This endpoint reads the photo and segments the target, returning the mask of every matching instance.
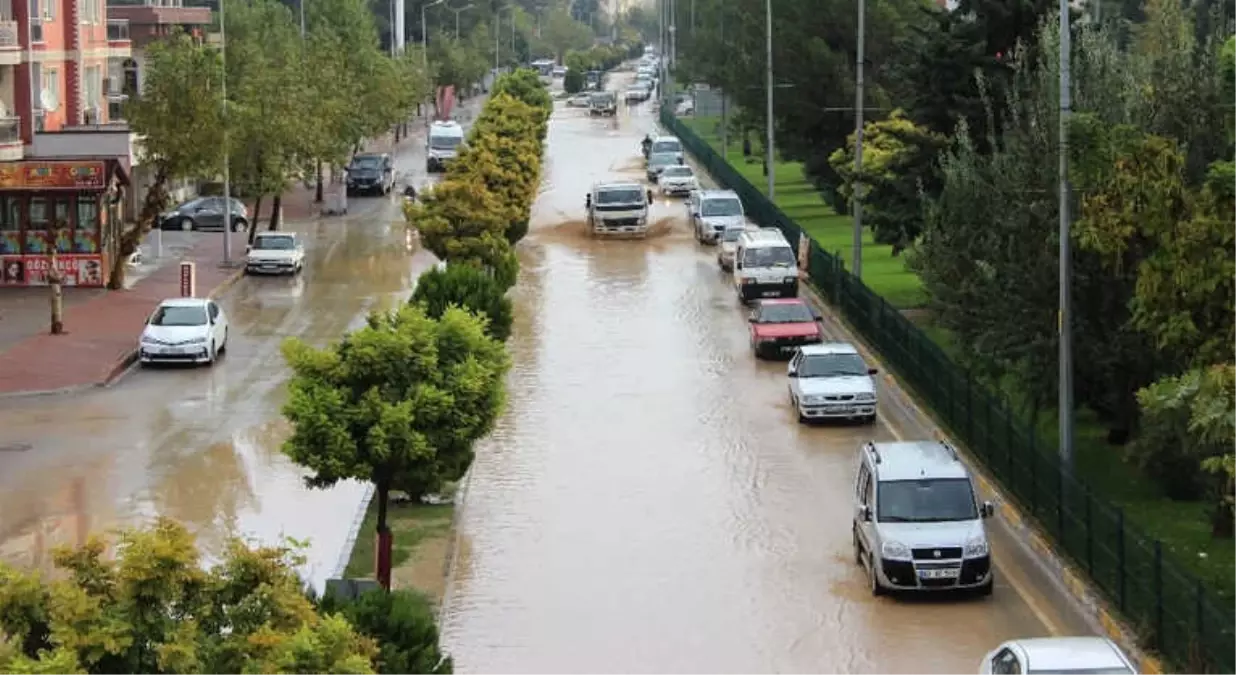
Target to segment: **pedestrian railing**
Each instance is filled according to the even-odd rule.
[[[1048,536],[1093,582],[1136,631],[1144,646],[1161,654],[1180,671],[1236,673],[1236,614],[1230,601],[1225,601],[1172,559],[1166,558],[1161,543],[1143,534],[1126,520],[1122,510],[1093,493],[1088,486],[1064,472],[1055,451],[1036,440],[1033,428],[1016,418],[1006,401],[988,391],[909,320],[845,269],[840,257],[825,251],[809,237],[808,273],[811,284],[879,352],[883,360],[930,405],[949,430],[970,450]],[[762,227],[779,227],[797,252],[802,229],[669,110],[661,109],[661,121],[716,180],[739,195],[750,217]]]

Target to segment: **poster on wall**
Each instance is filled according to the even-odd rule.
[[[47,285],[52,263],[51,256],[28,255],[24,256],[0,256],[0,285],[15,286],[36,286]],[[56,269],[62,274],[62,282],[64,286],[102,287],[106,282],[102,255],[57,255],[55,262]]]

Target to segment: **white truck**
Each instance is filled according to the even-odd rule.
[[[617,96],[615,92],[609,91],[600,91],[590,94],[589,112],[590,116],[614,116],[617,112]]]
[[[448,163],[454,160],[464,142],[464,132],[462,126],[456,121],[434,121],[430,127],[427,140],[427,172],[444,171]]]
[[[633,182],[596,183],[586,198],[587,220],[590,232],[595,236],[629,236],[641,238],[647,236],[648,226],[649,206],[653,200],[652,191],[646,189],[642,184]]]

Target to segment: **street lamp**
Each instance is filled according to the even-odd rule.
[[[766,151],[767,196],[770,201],[774,200],[775,190],[774,150],[773,93],[774,86],[773,77],[774,71],[773,67],[772,18],[772,5],[771,0],[765,0],[766,10]]]
[[[514,21],[514,16],[513,11],[514,7],[509,6],[500,8],[495,12],[494,19],[495,55],[495,79],[500,69],[500,18],[503,11],[512,10],[512,24]]]
[[[1068,177],[1068,128],[1071,116],[1071,104],[1070,61],[1071,57],[1070,0],[1059,0],[1059,99],[1060,103],[1058,169],[1059,195],[1059,262],[1059,303],[1058,322],[1059,344],[1058,400],[1059,448],[1062,471],[1071,472],[1074,452],[1072,343],[1071,334],[1071,287],[1070,188]]]
[[[468,4],[467,6],[460,8],[447,8],[455,13],[455,37],[458,41],[460,33],[460,14],[464,11],[474,8],[474,4]]]
[[[232,228],[232,219],[230,179],[230,155],[228,147],[227,97],[226,42],[225,0],[219,0],[220,36],[220,56],[222,68],[221,88],[223,129],[223,194],[224,199],[223,254],[223,266],[231,266],[232,244],[231,232]]]
[[[421,26],[423,71],[428,74],[427,45],[427,25],[426,10],[430,7],[443,3],[446,0],[435,0],[432,2],[422,4],[421,11]]]
[[[852,272],[856,278],[861,278],[862,269],[863,226],[862,221],[863,213],[862,174],[864,125],[864,98],[865,76],[864,68],[865,54],[865,0],[858,0],[856,73],[855,136],[856,141],[854,160],[855,183],[852,198],[853,217]]]

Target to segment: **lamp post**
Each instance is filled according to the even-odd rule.
[[[861,175],[863,158],[865,63],[865,0],[858,0],[856,72],[855,139],[854,169],[856,180],[852,197],[853,219],[852,264],[852,272],[854,276],[861,279],[862,267],[863,227],[862,223],[863,211],[863,200]]]
[[[473,8],[474,4],[470,4],[461,8],[447,8],[455,13],[455,37],[458,41],[460,33],[460,16],[462,12]]]
[[[427,19],[426,10],[430,7],[443,3],[446,0],[435,0],[432,2],[422,4],[421,11],[421,21],[422,53],[423,69],[425,73],[428,73],[427,44]]]
[[[772,57],[773,53],[772,32],[772,0],[765,0],[766,18],[766,152],[767,193],[769,201],[775,198],[774,143],[774,131],[773,112],[774,108],[773,95],[774,84],[773,79],[774,70]]]
[[[501,12],[514,9],[510,6],[500,8],[495,12],[494,19],[494,27],[495,49],[494,59],[495,67],[495,79],[500,69],[500,24]],[[512,12],[512,23],[514,20]]]
[[[232,219],[230,177],[230,159],[228,135],[227,104],[226,37],[225,0],[219,0],[220,32],[220,53],[222,69],[221,85],[223,130],[223,195],[224,199],[223,254],[223,266],[229,266],[232,262]]]
[[[1074,451],[1073,404],[1073,380],[1071,326],[1071,288],[1070,187],[1068,179],[1068,130],[1071,114],[1071,102],[1070,61],[1071,57],[1070,10],[1069,0],[1059,0],[1059,99],[1060,103],[1059,124],[1058,180],[1059,184],[1059,262],[1059,306],[1058,319],[1059,349],[1058,398],[1059,450],[1063,472],[1071,471]]]

